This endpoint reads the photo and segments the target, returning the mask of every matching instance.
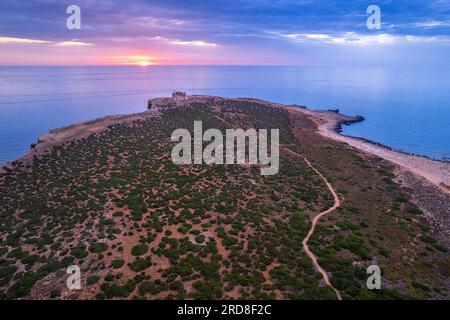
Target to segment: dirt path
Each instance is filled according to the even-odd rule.
[[[317,271],[321,273],[324,281],[327,285],[335,291],[338,300],[342,300],[341,294],[331,283],[329,277],[327,273],[320,265],[317,260],[317,258],[308,246],[308,242],[315,230],[316,226],[320,219],[322,217],[338,208],[342,204],[336,192],[332,186],[328,181],[311,163],[306,157],[291,150],[285,147],[281,146],[284,149],[290,153],[299,157],[303,158],[306,163],[325,183],[327,187],[332,194],[334,199],[334,205],[330,208],[325,211],[319,213],[314,217],[312,221],[312,225],[307,235],[302,242],[303,248],[307,254],[311,259],[313,264]]]
[[[303,159],[306,163],[325,183],[327,187],[332,194],[334,198],[334,205],[330,208],[325,211],[319,213],[313,218],[312,225],[307,235],[302,242],[303,248],[307,254],[311,259],[314,266],[316,270],[322,274],[323,279],[327,286],[331,288],[335,291],[337,299],[342,300],[341,294],[331,283],[329,277],[327,273],[320,265],[317,260],[317,258],[314,254],[310,249],[308,245],[308,241],[313,234],[315,230],[315,228],[321,217],[331,212],[341,206],[341,202],[336,192],[332,186],[328,181],[311,163],[306,157],[302,155],[297,153],[286,147],[278,144],[280,148],[282,148],[288,152],[294,155]],[[217,115],[213,115],[218,119],[225,123],[229,123],[224,119]]]

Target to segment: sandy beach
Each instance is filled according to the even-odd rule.
[[[358,121],[356,118],[343,115],[337,112],[313,110],[299,107],[286,107],[293,112],[298,112],[309,115],[317,124],[319,133],[323,136],[331,139],[345,143],[360,150],[377,156],[392,162],[400,167],[409,171],[416,175],[426,179],[433,184],[437,186],[443,191],[450,194],[450,163],[442,161],[434,160],[421,156],[408,154],[392,150],[384,146],[359,138],[347,136],[340,134],[338,129],[342,123]]]
[[[427,220],[439,236],[440,240],[450,246],[450,163],[431,159],[417,155],[408,154],[390,149],[390,148],[374,142],[360,138],[342,135],[340,132],[341,125],[362,121],[361,118],[343,115],[335,111],[330,111],[314,110],[298,106],[287,106],[288,112],[300,113],[308,115],[316,124],[318,133],[323,136],[330,139],[347,144],[350,148],[354,148],[368,154],[382,158],[396,165],[396,169],[394,172],[396,176],[395,180],[403,187],[408,189],[411,196],[411,201],[422,210]]]

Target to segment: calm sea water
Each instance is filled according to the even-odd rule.
[[[110,114],[121,114],[138,112],[146,110],[148,98],[169,95],[173,89],[186,91],[190,94],[204,94],[231,97],[255,97],[282,103],[298,104],[320,109],[338,108],[344,113],[351,115],[359,114],[365,116],[367,121],[344,128],[344,133],[367,138],[398,149],[437,158],[450,157],[450,69],[429,70],[333,68],[325,67],[184,66],[153,66],[149,67],[0,67],[0,163],[12,160],[24,154],[39,135],[46,134],[49,129]]]

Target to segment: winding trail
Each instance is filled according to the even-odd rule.
[[[326,271],[321,267],[317,260],[317,258],[314,254],[310,249],[308,245],[308,241],[313,234],[315,230],[316,226],[319,221],[321,217],[337,209],[342,204],[336,192],[331,184],[311,163],[305,156],[293,151],[285,146],[278,144],[279,147],[296,156],[302,158],[309,167],[322,179],[333,196],[334,200],[334,205],[330,208],[325,211],[319,213],[313,218],[312,225],[307,235],[302,242],[303,248],[312,261],[313,264],[316,270],[322,274],[323,279],[327,286],[333,289],[335,293],[338,300],[342,300],[340,292],[332,285],[328,275]],[[218,119],[225,123],[229,123],[225,119],[217,115],[213,115]]]
[[[312,225],[307,235],[302,242],[303,248],[307,254],[311,259],[313,264],[317,271],[321,273],[324,281],[327,285],[335,291],[337,299],[342,300],[340,292],[332,285],[328,275],[326,271],[321,267],[317,260],[317,258],[308,246],[308,242],[315,230],[316,226],[320,219],[322,217],[332,212],[338,208],[342,204],[336,192],[331,184],[311,163],[306,157],[293,151],[286,147],[282,146],[281,147],[290,153],[299,157],[303,158],[306,164],[322,179],[333,196],[334,200],[334,205],[330,208],[324,211],[319,213],[314,217],[312,221]]]

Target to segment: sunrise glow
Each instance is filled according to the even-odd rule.
[[[145,61],[142,61],[138,62],[138,65],[141,66],[148,66],[152,64],[151,62]]]
[[[426,64],[428,68],[445,65],[450,43],[448,9],[448,0],[416,0],[428,9],[412,11],[410,15],[405,15],[403,5],[399,3],[382,9],[381,29],[369,29],[366,25],[368,17],[366,6],[339,0],[335,6],[325,6],[319,1],[268,0],[227,2],[213,1],[188,1],[181,8],[175,1],[131,0],[127,5],[117,0],[95,3],[85,0],[77,1],[81,11],[78,27],[70,28],[66,25],[74,19],[62,8],[48,8],[41,3],[52,3],[56,1],[32,0],[30,4],[0,5],[1,26],[0,31],[0,65],[109,65],[128,66],[177,65],[300,65],[380,67],[401,65],[410,68]],[[23,23],[25,12],[30,23]]]
[[[153,61],[157,59],[156,58],[151,56],[143,55],[130,55],[128,56],[122,56],[113,58],[113,60],[115,60],[117,64],[143,66],[143,67],[153,65],[156,63]]]

